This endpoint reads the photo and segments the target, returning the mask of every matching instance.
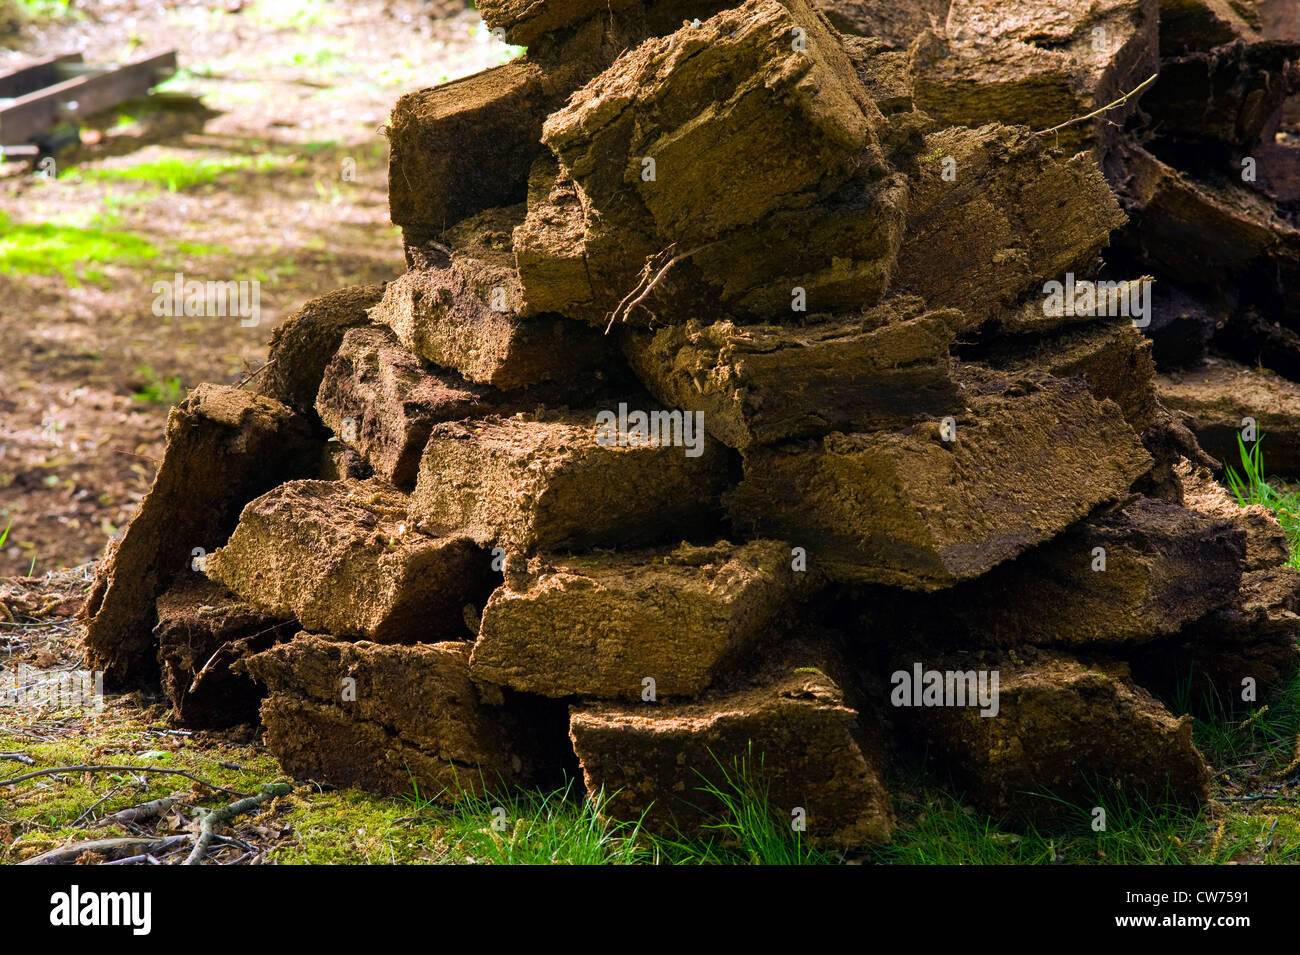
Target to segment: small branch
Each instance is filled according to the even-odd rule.
[[[55,865],[74,861],[87,851],[104,854],[125,850],[141,850],[150,855],[186,842],[191,837],[184,835],[161,837],[127,837],[93,840],[75,843],[50,850],[32,858],[21,861],[17,865]]]
[[[276,625],[238,639],[227,641],[217,648],[195,675],[187,692],[192,693],[196,692],[201,681],[223,652],[230,650],[231,656],[237,658],[248,651],[249,647],[257,638],[280,629],[281,625]]]
[[[201,784],[212,790],[246,798],[246,794],[215,785],[184,770],[158,767],[114,765],[77,765],[45,769],[3,779],[0,779],[0,786],[5,786],[44,776],[80,772],[137,772],[179,775]]]
[[[1250,802],[1262,800],[1266,800],[1287,798],[1288,794],[1282,793],[1268,793],[1242,797],[1219,797],[1218,801],[1225,802]]]
[[[217,827],[235,817],[251,810],[269,800],[278,796],[288,795],[293,789],[290,785],[284,783],[262,784],[259,794],[250,796],[214,810],[204,815],[200,828],[200,832],[194,847],[183,864],[188,865],[198,865],[215,837]]]
[[[92,828],[101,828],[109,825],[136,822],[145,819],[151,819],[165,814],[188,794],[181,790],[169,796],[150,801],[137,806],[122,809],[104,817],[92,824]]]
[[[113,448],[114,453],[140,458],[156,465],[160,462],[155,458],[146,455],[121,449]]]
[[[237,383],[236,388],[241,388],[246,384],[251,381],[272,365],[279,359],[270,359],[256,370],[246,375],[242,380]]]
[[[1139,85],[1112,102],[1086,115],[1075,118],[1052,128],[1042,131],[1039,135],[1054,133],[1067,127],[1093,119],[1114,108],[1124,104],[1129,100],[1154,82],[1159,74],[1154,74]]]
[[[647,257],[646,261],[635,285],[624,297],[610,314],[605,332],[607,335],[614,323],[616,318],[624,309],[635,295],[639,292],[654,270],[655,263],[671,252],[676,247],[674,242],[659,253]]]
[[[226,648],[234,641],[227,641],[217,648],[195,675],[187,692],[193,694],[197,689],[202,678],[205,676],[209,669]]]
[[[610,315],[606,330],[606,335],[617,321],[624,322],[630,315],[632,310],[643,302],[674,266],[685,259],[716,244],[718,240],[713,241],[672,257],[654,274],[655,266],[677,246],[674,242],[658,254],[648,257],[637,284],[623,299]]]
[[[109,792],[81,813],[70,825],[70,827],[77,827],[81,822],[92,814],[94,810],[100,806],[121,788],[120,784],[112,787]]]
[[[17,752],[0,753],[0,760],[8,760],[20,762],[30,766],[35,764],[35,760],[25,754]]]

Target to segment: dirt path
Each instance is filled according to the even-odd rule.
[[[459,4],[404,0],[328,3],[323,0],[266,0],[187,3],[95,0],[66,19],[24,29],[15,49],[0,51],[0,71],[52,54],[81,50],[88,61],[134,58],[174,46],[183,70],[147,102],[133,103],[83,128],[83,145],[57,158],[57,179],[41,179],[25,163],[0,164],[0,338],[4,343],[4,369],[0,379],[0,532],[12,525],[0,552],[0,575],[42,572],[95,559],[150,486],[169,406],[199,381],[235,382],[263,361],[270,331],[308,298],[345,285],[390,279],[403,270],[400,236],[387,217],[387,144],[381,129],[399,94],[482,69],[513,54],[488,37],[477,15]],[[155,316],[155,283],[172,281],[176,272],[201,281],[258,281],[259,324],[246,326],[239,317]]]

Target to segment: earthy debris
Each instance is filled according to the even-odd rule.
[[[892,310],[882,307],[855,321],[830,321],[804,326],[738,326],[729,322],[706,326],[693,321],[648,333],[629,333],[624,346],[635,371],[665,406],[702,412],[708,433],[737,450],[796,437],[820,436],[834,430],[857,431],[906,425],[961,411],[957,385],[949,376],[948,350],[963,316],[953,311],[925,312],[919,307]]]
[[[989,123],[1030,126],[1051,132],[1048,138],[1071,153],[1091,147],[1100,159],[1110,149],[1127,117],[1137,109],[1137,100],[1123,97],[1157,72],[1157,0],[1104,0],[1090,4],[1054,0],[1021,0],[1014,4],[990,0],[953,0],[944,30],[927,30],[911,49],[918,107],[946,124],[977,126]],[[1087,122],[1074,122],[1119,101],[1117,105]]]
[[[898,174],[881,179],[860,170],[850,181],[826,199],[808,208],[775,211],[753,228],[732,233],[718,243],[699,248],[689,259],[702,298],[714,297],[731,312],[748,320],[803,313],[856,311],[879,301],[892,281],[910,195],[904,178]]]
[[[659,317],[683,294],[686,301],[715,297],[728,306],[753,315],[780,303],[789,308],[794,287],[806,290],[813,311],[874,302],[883,293],[901,235],[906,183],[889,176],[876,134],[884,123],[827,22],[803,0],[754,0],[694,26],[689,24],[668,37],[649,39],[587,84],[546,121],[542,138],[559,160],[558,172],[546,163],[534,168],[527,219],[519,237],[521,279],[530,298],[591,321],[628,321],[633,305]],[[737,167],[749,170],[743,178],[719,173]]]
[[[887,632],[910,633],[937,646],[963,647],[1036,645],[1095,646],[1149,641],[1171,633],[1235,601],[1241,582],[1247,534],[1234,523],[1161,501],[1140,498],[1121,509],[1083,521],[1045,543],[971,581],[937,595],[885,595],[867,602],[866,625],[874,641]]]
[[[962,379],[968,411],[947,420],[932,420],[907,429],[856,434],[833,433],[822,440],[751,449],[745,457],[745,479],[725,500],[736,524],[807,547],[811,564],[840,579],[933,590],[976,576],[1058,533],[1101,502],[1123,498],[1132,482],[1148,468],[1151,461],[1113,403],[1097,403],[1081,379],[1007,379],[967,367]]]
[[[325,425],[360,456],[358,460],[398,488],[408,490],[415,484],[420,457],[434,424],[453,420],[587,405],[596,400],[610,401],[610,396],[634,397],[638,390],[628,375],[596,370],[588,375],[568,375],[563,382],[545,382],[531,387],[507,391],[466,381],[458,373],[429,365],[402,347],[387,328],[371,327],[349,330],[328,369],[317,397],[317,411]]]
[[[543,4],[522,0],[483,0],[479,7],[484,20],[491,28],[503,30],[505,39],[512,44],[532,47],[545,39],[547,34],[557,33],[596,20],[638,14],[645,18],[650,30],[661,32],[664,25],[673,30],[685,19],[708,16],[724,5],[717,2],[686,2],[682,0],[655,0],[651,4],[632,0],[553,0]]]
[[[558,414],[552,417],[491,418],[435,425],[421,461],[419,477],[411,499],[411,516],[420,522],[488,544],[523,551],[645,542],[697,533],[716,522],[717,498],[729,480],[730,463],[723,449],[708,439],[693,417],[679,412],[640,413],[647,421],[642,430],[629,418],[621,425],[614,410],[606,409],[611,424],[602,427],[598,412]],[[648,429],[652,421],[660,424],[652,434]]]
[[[374,470],[364,458],[354,450],[333,440],[326,443],[317,477],[322,480],[333,481],[352,479],[365,480],[374,476]]]
[[[1003,306],[1012,305],[1022,294],[1048,280],[1064,281],[1066,274],[1089,275],[1112,230],[1123,224],[1124,215],[1093,160],[1082,154],[1065,159],[1027,130],[989,124],[978,129],[950,128],[926,136],[911,184],[905,238],[899,251],[893,289],[921,296],[931,307],[957,307],[976,321]]]
[[[1108,167],[1130,219],[1128,227],[1116,235],[1115,242],[1121,252],[1143,263],[1157,278],[1169,278],[1180,287],[1215,305],[1222,314],[1251,306],[1279,317],[1300,315],[1300,232],[1279,216],[1275,205],[1255,191],[1196,180],[1137,147],[1125,146]]]
[[[547,114],[563,100],[563,91],[552,88],[542,67],[526,60],[517,60],[477,74],[403,96],[394,107],[388,130],[390,149],[389,203],[392,222],[402,227],[410,244],[420,245],[464,219],[488,209],[522,202],[530,165],[543,150],[539,136]]]
[[[1268,41],[1248,44],[1241,41],[1177,57],[1168,57],[1161,63],[1159,79],[1142,101],[1142,108],[1156,119],[1163,145],[1180,144],[1204,150],[1207,144],[1218,144],[1242,155],[1247,154],[1273,130],[1285,99],[1300,88],[1300,35],[1288,43]]]
[[[893,822],[890,800],[883,786],[883,766],[873,759],[871,743],[858,740],[864,730],[857,711],[846,705],[844,691],[828,673],[836,670],[818,650],[791,650],[784,661],[731,689],[704,694],[696,703],[593,705],[573,708],[570,733],[589,792],[603,791],[609,798],[609,812],[620,819],[639,820],[646,829],[691,837],[722,814],[723,806],[704,789],[712,785],[734,799],[747,786],[765,787],[777,817],[807,824],[803,835],[812,844],[848,848],[888,841]]]
[[[163,690],[171,701],[177,723],[193,729],[216,729],[246,723],[256,723],[263,691],[246,676],[233,672],[232,667],[239,659],[291,638],[299,628],[295,623],[271,617],[258,611],[221,586],[196,573],[184,574],[157,602],[158,624],[155,630]]]
[[[1162,56],[1182,54],[1191,51],[1206,51],[1240,40],[1256,40],[1262,37],[1258,13],[1244,4],[1223,0],[1159,0],[1159,28],[1160,52]]]
[[[1245,574],[1237,602],[1192,625],[1174,637],[1145,646],[1131,658],[1135,679],[1174,705],[1189,707],[1202,715],[1213,716],[1254,709],[1276,697],[1288,685],[1300,667],[1300,571],[1289,567],[1274,567]]]
[[[1272,511],[1268,507],[1258,504],[1243,506],[1220,484],[1216,481],[1210,471],[1183,458],[1175,467],[1174,471],[1182,492],[1183,503],[1189,509],[1234,523],[1246,532],[1246,550],[1245,571],[1255,571],[1280,566],[1286,562],[1289,552],[1286,535]]]
[[[692,838],[721,806],[702,787],[762,779],[776,813],[811,844],[851,850],[889,839],[893,812],[883,773],[914,745],[984,811],[1043,819],[1108,800],[1100,789],[1199,806],[1210,777],[1179,713],[1216,693],[1237,710],[1266,698],[1296,671],[1300,595],[1282,527],[1262,508],[1241,508],[1214,479],[1237,458],[1237,435],[1263,449],[1265,473],[1300,478],[1300,291],[1300,21],[1287,0],[482,0],[487,27],[528,52],[506,65],[402,98],[389,125],[391,217],[402,228],[407,274],[386,285],[348,289],[314,300],[275,334],[271,361],[240,389],[203,388],[173,413],[166,459],[136,521],[110,550],[89,602],[89,660],[144,688],[162,674],[178,720],[216,725],[260,706],[271,747],[288,773],[325,783],[436,797],[554,783],[578,765],[613,817]],[[927,668],[954,669],[977,699],[928,706],[922,684]],[[900,673],[914,675],[920,707],[887,705]]]
[[[325,373],[315,406],[324,424],[359,454],[377,473],[400,489],[414,486],[419,459],[434,423],[505,410],[494,388],[471,384],[458,375],[430,368],[402,347],[386,328],[360,328],[349,331]]]
[[[843,34],[874,38],[890,49],[905,50],[917,36],[927,29],[942,30],[948,16],[951,0],[817,0],[816,4],[836,29]]]
[[[752,0],[705,21],[700,27],[686,26],[669,37],[649,39],[583,88],[546,121],[542,137],[577,183],[585,200],[605,216],[642,209],[659,233],[685,251],[739,227],[750,226],[778,208],[798,207],[826,196],[847,181],[863,161],[881,163],[874,132],[880,118],[825,20],[804,0]],[[718,176],[719,169],[745,167],[746,176]],[[797,30],[803,33],[806,49],[796,49]],[[646,158],[654,161],[654,176],[647,175]],[[764,122],[763,116],[781,116],[780,122]]]
[[[411,646],[386,646],[368,642],[346,643],[304,633],[293,640],[249,659],[245,668],[270,690],[262,709],[268,744],[283,768],[294,777],[363,788],[391,795],[410,795],[414,783],[422,798],[450,803],[463,793],[500,792],[502,786],[538,780],[553,768],[554,752],[547,752],[544,709],[502,705],[499,694],[485,696],[469,678],[470,644],[462,642],[423,643]],[[562,711],[549,720],[556,729],[562,726]]]
[[[507,583],[495,591],[485,607],[471,663],[474,679],[543,695],[625,699],[676,699],[697,694],[740,663],[760,641],[774,637],[774,619],[796,592],[809,590],[806,572],[795,570],[789,545],[761,540],[737,546],[724,541],[716,545],[613,555],[533,558],[523,572],[514,572],[512,558],[507,564]]]
[[[1263,438],[1261,452],[1268,474],[1294,478],[1300,476],[1300,384],[1224,359],[1210,359],[1199,367],[1157,377],[1159,399],[1182,418],[1208,453],[1241,472],[1241,445],[1251,452],[1256,438]]]
[[[950,769],[962,790],[985,813],[1036,818],[1069,818],[1081,824],[1091,821],[1092,806],[1106,806],[1106,786],[1117,786],[1161,804],[1171,801],[1196,808],[1206,801],[1210,771],[1193,744],[1191,717],[1175,717],[1131,679],[1124,664],[1106,661],[1087,663],[1063,655],[1029,650],[1003,657],[984,657],[962,653],[920,659],[921,668],[941,674],[941,689],[947,691],[946,674],[963,674],[954,684],[968,684],[963,675],[997,674],[997,716],[984,716],[978,707],[916,704],[896,709],[896,721],[931,748],[932,756]],[[898,672],[911,679],[915,662],[903,659]]]
[[[411,271],[388,285],[382,301],[369,312],[373,322],[390,327],[403,346],[424,360],[458,372],[471,382],[505,388],[525,387],[546,380],[561,380],[573,373],[593,370],[608,364],[609,342],[593,329],[552,316],[521,318],[521,292],[509,245],[516,216],[508,210],[494,210],[465,222],[450,234],[452,254],[430,253],[425,268]]]
[[[295,619],[310,630],[383,642],[408,643],[466,636],[461,611],[465,603],[483,600],[491,586],[490,558],[462,536],[430,536],[419,531],[407,513],[408,499],[376,482],[302,480],[285,483],[247,505],[228,543],[204,560],[204,572],[264,612],[285,619]]]
[[[272,336],[267,367],[258,377],[258,391],[309,417],[314,415],[314,402],[324,371],[348,329],[369,323],[367,312],[384,294],[384,286],[369,285],[347,288],[328,293],[309,302],[279,325]]]
[[[87,624],[85,641],[92,666],[103,669],[110,684],[132,687],[156,683],[159,673],[153,629],[156,622],[155,602],[174,578],[190,569],[193,560],[222,545],[234,527],[239,511],[248,500],[288,479],[312,473],[320,447],[310,436],[306,421],[277,401],[231,387],[203,384],[169,413],[166,451],[149,492],[122,537],[110,543],[83,612]]]
[[[1116,403],[1135,432],[1141,434],[1152,424],[1159,412],[1153,386],[1155,374],[1151,343],[1128,319],[1095,320],[1090,324],[1071,327],[1027,341],[1017,338],[983,357],[986,361],[1008,374],[1020,374],[1037,371],[1064,378],[1082,374],[1098,401],[1109,399]],[[1026,326],[1034,327],[1032,321],[1020,323],[1008,318],[1002,328],[1017,332]]]

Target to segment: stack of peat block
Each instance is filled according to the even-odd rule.
[[[689,835],[718,809],[701,789],[744,770],[816,845],[851,848],[890,840],[897,761],[917,758],[988,813],[1025,819],[1089,811],[1106,785],[1195,806],[1208,798],[1211,776],[1175,696],[1258,706],[1293,677],[1300,624],[1300,575],[1268,510],[1238,507],[1214,480],[1248,416],[1300,472],[1300,371],[1300,134],[1300,27],[1289,5],[1240,0],[480,0],[484,20],[527,53],[501,67],[401,98],[389,126],[391,217],[403,230],[408,271],[394,282],[327,293],[276,330],[268,366],[246,388],[202,385],[170,413],[166,456],[133,524],[109,546],[87,608],[87,648],[117,686],[163,686],[180,724],[206,728],[262,721],[270,749],[293,776],[395,794],[548,786],[578,771],[615,817]]]

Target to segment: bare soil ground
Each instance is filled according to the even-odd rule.
[[[382,132],[390,107],[401,93],[482,69],[512,54],[487,36],[477,14],[454,1],[364,0],[349,2],[91,0],[71,6],[67,16],[27,26],[0,51],[0,72],[52,54],[81,51],[87,61],[116,61],[176,48],[182,71],[155,96],[100,117],[83,128],[82,145],[56,157],[57,179],[42,178],[25,162],[0,163],[0,338],[5,344],[0,389],[0,532],[11,526],[0,552],[0,574],[25,574],[81,564],[99,557],[106,542],[130,517],[153,477],[169,405],[200,381],[232,383],[262,363],[271,330],[302,302],[343,285],[390,280],[403,270],[400,238],[387,216],[387,143]],[[157,317],[153,283],[171,280],[177,271],[190,280],[260,282],[260,323],[246,328],[237,317]]]

